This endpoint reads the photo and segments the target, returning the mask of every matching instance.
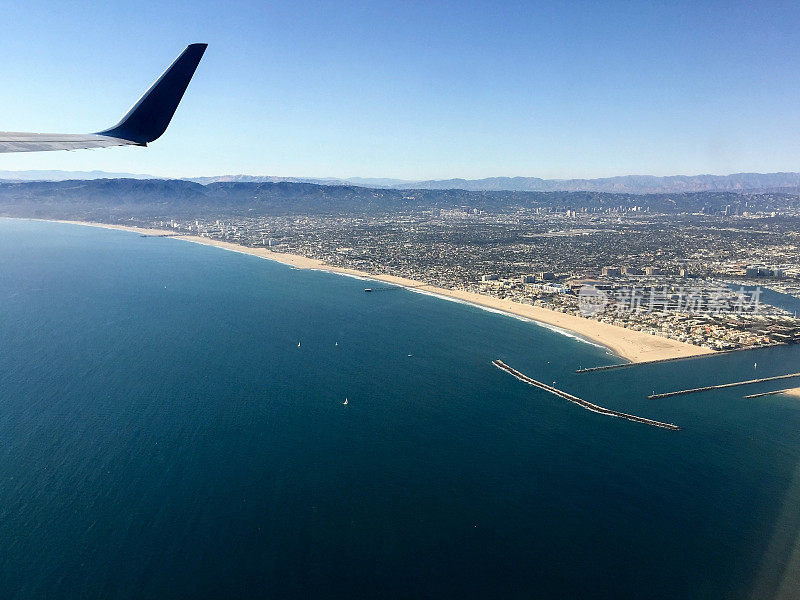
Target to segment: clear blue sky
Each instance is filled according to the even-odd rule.
[[[0,2],[5,24],[0,42],[0,130],[87,133],[114,124],[188,42],[208,42],[209,48],[168,132],[148,149],[128,148],[89,151],[0,155],[0,169],[97,169],[174,176],[242,173],[301,176],[363,176],[413,179],[510,175],[549,177],[593,177],[635,173],[660,174],[800,171],[800,6],[795,2],[573,2],[374,2],[44,2]]]

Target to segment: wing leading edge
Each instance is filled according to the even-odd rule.
[[[61,134],[0,132],[0,153],[87,149],[129,145],[145,146],[160,137],[167,128],[207,46],[206,44],[191,44],[183,52],[119,122],[112,128],[94,134]]]
[[[132,141],[95,134],[54,134],[32,133],[0,132],[0,153],[88,149],[127,145],[135,145]]]

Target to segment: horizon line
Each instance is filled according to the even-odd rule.
[[[740,175],[800,175],[800,171],[740,171],[729,173],[708,173],[656,175],[645,173],[632,173],[594,177],[542,177],[534,175],[496,175],[472,178],[464,177],[449,177],[414,179],[409,179],[386,176],[365,176],[359,175],[345,176],[282,175],[239,173],[230,173],[210,175],[155,175],[147,173],[137,173],[94,169],[90,170],[44,169],[26,169],[12,170],[0,169],[0,180],[4,174],[39,173],[129,175],[144,179],[187,180],[206,178],[241,177],[318,180],[325,181],[380,180],[392,181],[400,183],[417,183],[455,181],[475,182],[496,179],[534,179],[542,181],[560,182],[575,181],[593,181],[619,178],[640,177],[666,178],[679,177],[730,177]]]

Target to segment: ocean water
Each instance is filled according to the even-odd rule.
[[[55,598],[455,597],[466,598],[797,598],[800,521],[800,399],[779,395],[744,401],[742,394],[787,387],[787,381],[649,401],[649,393],[800,371],[800,347],[787,347],[590,374],[573,374],[574,368],[619,362],[604,350],[531,323],[401,289],[364,294],[365,282],[326,273],[296,270],[266,260],[176,240],[62,224],[0,220],[0,599]],[[490,364],[497,357],[533,377],[607,407],[678,424],[684,430],[674,432],[595,414],[518,381]]]

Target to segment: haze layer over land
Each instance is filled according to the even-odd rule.
[[[792,172],[773,173],[739,173],[727,175],[677,175],[671,176],[627,175],[605,178],[583,179],[544,179],[536,177],[494,177],[479,179],[406,180],[387,178],[289,177],[281,176],[227,175],[179,178],[203,184],[218,183],[270,183],[285,182],[395,189],[455,189],[477,191],[586,191],[610,193],[646,194],[714,191],[752,192],[763,191],[797,191],[800,187],[800,173]],[[158,179],[149,175],[95,171],[30,171],[0,171],[0,180],[57,181],[72,179],[130,178],[139,179]]]

